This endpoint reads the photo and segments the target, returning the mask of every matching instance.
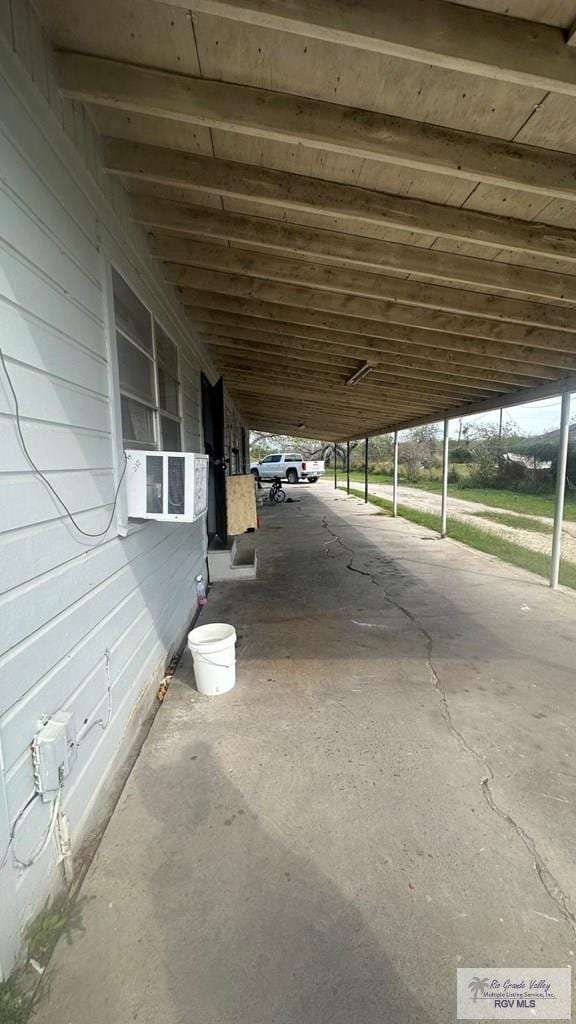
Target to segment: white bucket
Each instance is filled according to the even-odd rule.
[[[193,656],[194,670],[197,689],[203,695],[212,696],[227,692],[235,686],[235,654],[236,632],[233,626],[222,623],[211,623],[193,629],[188,636],[188,646]]]

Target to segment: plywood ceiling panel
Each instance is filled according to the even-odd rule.
[[[251,85],[385,113],[467,131],[472,131],[510,140],[544,97],[544,91],[519,86],[368,52],[359,53],[352,48],[205,15],[194,15],[195,29],[202,73],[205,77]]]
[[[576,100],[572,97],[550,94],[544,100],[526,123],[518,134],[515,141],[531,145],[569,152],[576,153]]]
[[[459,0],[460,5],[500,14],[568,29],[576,22],[576,0],[479,0]]]
[[[212,155],[212,146],[209,129],[201,126],[181,123],[144,114],[119,110],[109,107],[90,105],[89,109],[93,120],[99,132],[104,135],[175,149],[199,153],[205,155]]]
[[[538,221],[542,221],[547,224],[554,225],[567,229],[576,229],[576,201],[572,202],[567,200],[551,200],[549,204],[543,209],[536,219]]]
[[[184,190],[160,184],[132,179],[128,179],[124,183],[127,191],[134,195],[141,195],[164,199],[218,209],[222,209],[221,196],[200,191]]]
[[[162,5],[149,0],[65,0],[38,0],[39,12],[48,30],[54,45],[58,48],[108,57],[141,65],[193,75],[200,73],[190,15],[187,11]]]
[[[574,263],[570,261],[523,253],[512,253],[506,250],[502,250],[495,258],[496,260],[548,271],[554,273],[561,273],[573,275],[576,273],[576,267]]]
[[[372,160],[366,160],[298,145],[242,135],[232,132],[213,129],[214,155],[223,158],[355,185],[457,206],[461,206],[472,191],[470,182],[445,175],[435,174]]]
[[[479,183],[475,189],[463,204],[464,207],[496,215],[529,221],[542,219],[541,214],[550,202],[549,197],[519,191],[508,188]]]
[[[434,242],[432,248],[446,252],[456,253],[469,256],[487,259],[495,259],[497,255],[501,252],[501,247],[482,245],[471,242],[459,241],[446,238],[437,238]]]
[[[331,214],[308,213],[253,201],[230,198],[226,198],[222,201],[225,210],[281,221],[285,223],[314,227],[326,230],[332,230],[404,244],[421,246],[427,248],[431,245],[433,240],[430,235],[397,230],[384,224],[364,223],[356,219],[336,216]]]
[[[262,247],[252,243],[247,243],[236,241],[230,241],[229,248],[241,250],[247,253],[252,253],[259,256],[286,257],[286,250],[267,246]],[[298,252],[298,260],[317,264],[320,262],[317,255],[313,253]],[[397,271],[390,268],[386,268],[386,276],[401,279],[407,279],[411,276],[406,272]],[[322,264],[337,266],[338,269],[342,269],[342,265],[336,260],[332,260],[325,255],[321,260]],[[210,238],[209,242],[210,246],[215,239]],[[437,280],[433,280],[433,284],[437,284]]]

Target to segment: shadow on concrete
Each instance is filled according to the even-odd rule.
[[[175,778],[180,789],[180,812],[170,812],[171,840],[166,846],[167,858],[151,882],[156,894],[155,922],[161,934],[156,943],[162,946],[172,1010],[163,1020],[170,1022],[195,1020],[223,1024],[385,1024],[439,1024],[443,1017],[430,1014],[422,1003],[406,985],[356,907],[314,864],[313,854],[292,851],[275,831],[273,822],[264,824],[246,803],[241,792],[226,778],[209,747],[201,742],[190,745],[174,776],[163,777],[140,793],[149,813],[164,827],[167,801],[173,805]],[[413,990],[419,988],[417,977],[413,978]]]

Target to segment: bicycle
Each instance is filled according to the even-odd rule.
[[[279,477],[275,477],[268,493],[267,500],[269,504],[278,504],[283,503],[286,499],[286,493],[281,486],[281,480]]]

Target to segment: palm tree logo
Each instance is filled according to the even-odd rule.
[[[483,994],[489,985],[489,978],[484,978],[474,977],[468,986],[469,990],[474,993],[473,996],[473,1002],[476,1002],[478,994]]]

